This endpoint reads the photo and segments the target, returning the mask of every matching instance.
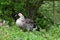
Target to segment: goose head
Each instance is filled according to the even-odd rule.
[[[18,13],[19,18],[20,17],[23,16],[22,13]]]
[[[22,13],[18,13],[19,19],[21,20],[25,20],[25,19]]]

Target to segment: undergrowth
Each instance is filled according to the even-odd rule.
[[[40,31],[27,32],[29,31],[25,32],[24,32],[19,28],[15,25],[8,27],[4,26],[0,27],[0,40],[60,40],[60,26],[56,27],[52,26],[50,30],[48,32],[44,31],[38,32]]]

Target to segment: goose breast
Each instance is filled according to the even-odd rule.
[[[22,21],[18,19],[16,21],[16,25],[19,26],[23,26],[25,23],[24,19],[23,21]]]

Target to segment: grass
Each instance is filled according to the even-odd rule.
[[[60,26],[58,27],[52,27],[48,32],[44,31],[38,32],[39,31],[28,32],[24,32],[19,28],[15,25],[12,26],[7,28],[8,27],[2,26],[0,29],[0,40],[60,40]]]

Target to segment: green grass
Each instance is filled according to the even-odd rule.
[[[44,31],[38,32],[39,31],[28,32],[24,32],[19,28],[16,26],[14,25],[12,26],[8,28],[7,28],[4,26],[3,25],[0,29],[0,40],[60,40],[60,26],[58,27],[52,27],[48,32]]]

